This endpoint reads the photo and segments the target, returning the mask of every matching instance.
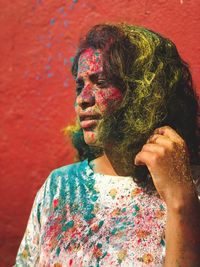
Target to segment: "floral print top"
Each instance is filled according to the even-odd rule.
[[[165,251],[164,229],[166,221],[166,206],[164,202],[155,195],[148,196],[141,187],[138,187],[131,177],[112,176],[95,173],[90,167],[87,160],[62,167],[52,172],[36,196],[26,231],[17,255],[15,266],[19,267],[33,266],[46,267],[85,266],[89,267],[102,266],[106,266],[141,267],[146,266],[153,267],[159,267],[163,266]]]

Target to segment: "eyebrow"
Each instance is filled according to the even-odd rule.
[[[104,75],[102,71],[98,72],[95,72],[89,75],[89,78],[91,81],[98,78],[102,76],[103,78],[104,76]],[[76,78],[75,82],[76,80],[76,83],[81,83],[83,80],[83,78],[81,77],[77,78]]]

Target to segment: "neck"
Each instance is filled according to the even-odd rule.
[[[124,155],[123,157],[119,154],[117,153],[116,152],[114,156],[113,153],[103,152],[105,153],[101,156],[95,159],[92,162],[91,161],[94,172],[103,173],[101,174],[116,176],[131,176],[133,172],[132,173],[133,167],[133,160],[129,160],[129,163],[128,161],[125,157]],[[124,163],[125,159],[127,164],[125,165]]]
[[[105,155],[107,154],[103,154],[103,155],[95,159],[90,163],[92,163],[92,167],[94,171],[94,172],[101,173],[107,175],[117,176],[118,175],[111,163],[111,162],[107,156]]]

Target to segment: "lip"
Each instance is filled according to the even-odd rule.
[[[81,128],[84,129],[92,128],[97,125],[98,121],[97,119],[95,120],[87,120],[80,122]]]
[[[100,119],[101,119],[101,116],[99,114],[83,113],[85,114],[81,114],[79,115],[80,123],[81,128],[85,129],[93,127],[95,127]]]

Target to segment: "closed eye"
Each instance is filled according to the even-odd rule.
[[[90,74],[90,79],[92,83],[101,88],[105,88],[108,87],[108,83],[104,77],[103,73],[101,72],[97,73],[95,73],[91,75]]]
[[[109,84],[102,73],[103,72],[98,72],[100,73],[91,73],[93,74],[89,75],[89,78],[92,84],[95,85],[100,88],[106,88],[110,85]],[[84,79],[81,77],[76,80],[76,94],[79,95],[82,91],[85,85]]]
[[[105,80],[98,80],[96,83],[97,86],[101,88],[105,88],[108,87],[108,82]]]

